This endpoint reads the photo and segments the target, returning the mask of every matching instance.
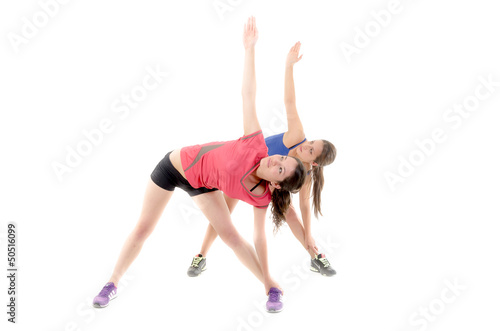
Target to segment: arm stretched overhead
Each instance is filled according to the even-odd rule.
[[[255,22],[255,17],[250,17],[244,27],[243,42],[245,49],[244,67],[242,89],[243,113],[244,135],[247,135],[261,129],[256,112],[256,87],[255,64],[255,47],[258,37],[258,31]]]
[[[302,54],[299,58],[299,53],[301,44],[298,41],[290,50],[286,60],[285,73],[285,80],[284,103],[286,108],[288,129],[283,138],[283,143],[288,147],[294,146],[305,138],[305,135],[302,124],[300,120],[296,106],[295,93],[293,74],[293,65],[302,59]]]

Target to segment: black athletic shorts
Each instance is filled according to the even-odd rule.
[[[155,168],[151,174],[151,178],[154,183],[165,190],[172,191],[177,187],[182,189],[187,192],[190,196],[194,196],[205,193],[206,193],[218,190],[215,188],[209,189],[204,187],[196,188],[192,187],[186,179],[180,174],[178,170],[174,167],[169,158],[171,152],[169,152],[158,164]]]

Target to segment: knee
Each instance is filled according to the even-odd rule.
[[[226,245],[230,247],[231,249],[235,249],[236,248],[241,244],[242,240],[241,236],[237,233],[222,233],[224,234],[219,234],[219,235]]]
[[[155,227],[151,226],[139,224],[134,229],[132,233],[132,238],[136,241],[142,242],[146,240],[150,235],[153,231]]]

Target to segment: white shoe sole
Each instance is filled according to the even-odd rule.
[[[205,269],[204,267],[198,275],[194,275],[192,276],[188,274],[188,276],[194,278],[194,277],[198,277],[207,269],[205,266]]]
[[[108,304],[101,306],[100,304],[96,303],[93,304],[93,307],[96,308],[104,308],[108,306],[110,301],[116,298],[118,296],[116,295],[113,297],[112,297],[108,303]]]
[[[278,313],[282,311],[283,311],[284,307],[283,305],[283,308],[279,310],[273,310],[275,309],[269,310],[268,311],[266,307],[266,310],[269,314],[270,313]]]

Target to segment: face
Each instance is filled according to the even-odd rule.
[[[321,140],[315,140],[311,141],[306,141],[300,145],[296,148],[297,152],[297,157],[304,162],[311,163],[320,156],[323,150],[323,141]]]
[[[281,182],[292,174],[297,166],[297,162],[294,158],[286,156],[278,155],[274,155],[261,159],[260,164],[258,176],[270,182],[274,183]]]

